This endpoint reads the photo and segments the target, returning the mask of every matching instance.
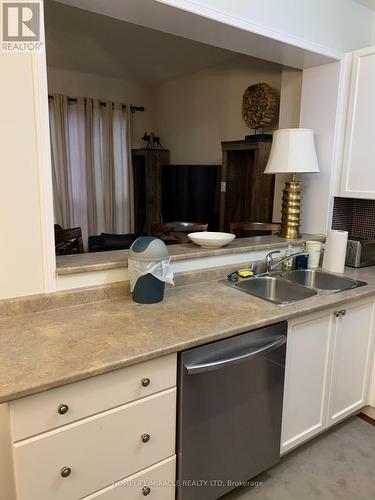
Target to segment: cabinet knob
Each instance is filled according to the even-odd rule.
[[[147,443],[150,439],[150,435],[146,433],[144,433],[143,435],[142,433],[141,440],[143,443]]]
[[[344,316],[345,316],[346,312],[345,308],[344,310],[343,308],[340,312],[341,315]]]
[[[141,383],[143,387],[148,387],[150,384],[150,379],[145,377],[146,378],[142,378],[141,381]]]
[[[336,311],[335,310],[334,315],[336,318],[340,316],[340,311]]]
[[[151,491],[150,487],[146,487],[146,486],[142,488],[142,492],[143,496],[147,496],[149,495]]]
[[[69,409],[68,405],[64,404],[60,404],[58,407],[58,413],[61,415],[63,415],[67,413]]]
[[[71,468],[66,466],[64,466],[63,468],[62,466],[61,473],[61,477],[66,478],[69,476],[70,476],[71,472]]]

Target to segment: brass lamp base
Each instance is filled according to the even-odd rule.
[[[287,239],[297,239],[301,237],[300,232],[300,223],[301,207],[302,193],[300,187],[300,182],[296,181],[295,173],[293,176],[292,181],[285,183],[285,187],[283,191],[282,206],[282,219],[281,236]]]

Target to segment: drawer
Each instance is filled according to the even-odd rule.
[[[12,434],[12,440],[17,441],[58,427],[144,397],[172,387],[176,385],[176,354],[171,354],[135,365],[53,389],[37,394],[16,400],[10,403]],[[150,383],[146,386],[147,382],[143,379],[149,379]]]
[[[150,500],[175,500],[175,494],[176,456],[173,456],[141,472],[122,480],[118,483],[86,497],[81,500],[139,500],[144,499],[146,495]],[[150,488],[150,493],[144,492],[143,488]]]
[[[60,429],[13,444],[13,453],[16,487],[17,485],[17,500],[75,500],[108,486],[121,479],[129,476],[175,454],[176,398],[176,387],[163,392],[69,425]],[[70,468],[70,473],[66,478],[61,475],[63,467]],[[151,437],[147,442],[143,442],[141,437],[146,433]]]

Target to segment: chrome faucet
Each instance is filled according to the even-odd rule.
[[[287,256],[279,260],[278,262],[274,263],[273,259],[273,255],[279,254],[282,252],[278,251],[271,251],[273,252],[269,252],[266,256],[266,262],[265,266],[266,270],[266,273],[269,273],[278,267],[279,265],[288,260],[295,257],[305,255],[305,256],[309,255],[308,253],[304,252],[298,252]]]

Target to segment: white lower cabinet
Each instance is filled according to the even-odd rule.
[[[373,303],[363,303],[343,308],[344,314],[337,319],[333,355],[332,380],[328,412],[328,425],[331,425],[366,405],[368,396],[370,372],[370,364],[372,360],[372,337]]]
[[[72,424],[56,431],[16,443],[14,447],[14,463],[18,500],[36,499],[41,500],[76,500],[120,479],[131,475],[175,453],[176,388],[164,392],[84,420],[80,423]],[[64,469],[67,475],[64,477]]]
[[[0,405],[0,500],[77,500],[96,498],[101,500],[140,499],[146,496],[158,500],[173,500],[175,491],[176,383],[177,362],[175,353],[156,360],[152,360],[111,373],[94,377],[90,380],[77,382],[14,402]]]
[[[374,302],[360,301],[307,316],[290,321],[288,331],[281,445],[281,454],[286,452],[363,407],[367,404],[370,370],[372,360],[373,326]]]
[[[285,452],[310,438],[324,429],[326,417],[326,402],[328,398],[328,389],[330,354],[333,318],[331,312],[326,312],[298,319],[289,323],[288,331],[283,411],[281,445],[281,453]]]

